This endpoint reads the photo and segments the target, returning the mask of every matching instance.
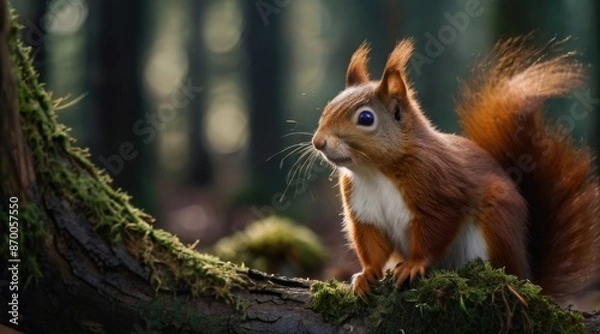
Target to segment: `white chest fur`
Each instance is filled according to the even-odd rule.
[[[348,174],[352,181],[352,189],[349,200],[354,215],[362,222],[372,224],[376,226],[386,233],[396,248],[404,257],[408,256],[409,244],[409,238],[408,229],[411,217],[411,214],[401,194],[394,184],[386,177],[381,173],[376,171],[357,174],[353,173]]]
[[[375,225],[387,234],[395,248],[405,258],[409,258],[410,242],[409,227],[412,215],[397,187],[386,177],[378,171],[373,171],[357,174],[346,170],[347,175],[351,178],[351,190],[349,201],[351,209],[355,217],[362,222]],[[455,269],[467,262],[476,258],[488,259],[486,243],[480,230],[471,222],[467,222],[449,246],[445,256],[434,266],[438,268]]]

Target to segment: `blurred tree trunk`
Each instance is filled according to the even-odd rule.
[[[94,0],[89,2],[89,64],[91,77],[90,88],[91,95],[89,104],[96,120],[96,136],[91,147],[91,154],[95,163],[106,169],[114,180],[116,186],[126,189],[133,197],[133,202],[152,213],[154,206],[154,180],[152,172],[155,164],[155,137],[159,135],[161,118],[158,110],[147,110],[144,97],[143,78],[145,36],[147,3],[142,0],[119,1],[115,0]],[[147,135],[152,130],[155,136]]]
[[[504,0],[496,3],[496,21],[495,36],[494,40],[497,40],[502,37],[506,38],[507,37],[530,32],[541,26],[542,17],[538,9],[542,0],[523,1],[515,0]]]
[[[191,99],[189,106],[190,123],[189,136],[189,142],[190,162],[188,172],[188,183],[203,187],[211,182],[213,171],[210,157],[205,144],[205,140],[203,136],[204,129],[204,118],[206,106],[205,94],[197,94],[194,99]],[[191,79],[193,87],[204,87],[206,82],[206,54],[200,32],[201,19],[205,9],[206,5],[205,1],[189,0],[190,5],[189,17],[192,28],[189,37],[188,45],[189,63],[189,76]]]
[[[331,60],[332,67],[339,67],[336,69],[330,69],[327,73],[345,73],[347,68],[350,56],[358,47],[361,43],[366,41],[371,48],[369,55],[369,68],[372,78],[379,78],[388,55],[395,45],[398,40],[402,37],[398,28],[403,24],[398,19],[398,13],[402,13],[400,9],[404,4],[396,2],[375,2],[353,1],[352,7],[348,5],[348,1],[342,0],[335,2],[335,7],[330,8],[334,12],[341,12],[348,15],[348,19],[338,23],[343,25],[343,30],[351,32],[341,37],[340,45],[342,49],[340,53],[333,54],[332,56],[336,56],[342,54],[346,56],[345,61],[341,61]],[[325,82],[331,82],[331,75],[325,75]],[[335,78],[334,82],[338,82],[343,83],[343,78]],[[395,16],[395,20],[390,20],[390,16]],[[361,22],[361,24],[356,24],[356,22]]]
[[[457,69],[462,69],[461,58],[458,45],[462,34],[449,24],[445,15],[457,13],[462,9],[457,1],[445,1],[437,6],[432,6],[428,3],[423,1],[415,1],[413,2],[403,2],[404,10],[411,18],[416,17],[420,18],[406,20],[403,30],[403,37],[414,36],[416,40],[415,48],[409,68],[411,81],[415,82],[415,88],[418,93],[420,102],[433,123],[439,125],[444,131],[453,132],[458,130],[455,114],[449,110],[453,103],[452,99],[456,85]],[[445,38],[439,36],[446,26],[454,33]],[[425,11],[427,15],[421,16]]]
[[[46,43],[44,43],[47,33],[43,25],[44,19],[47,9],[47,0],[37,0],[32,2],[33,10],[32,20],[25,25],[24,34],[26,43],[32,47],[33,51],[33,58],[34,64],[39,74],[41,80],[47,81],[47,64],[48,60]]]
[[[247,29],[244,42],[248,59],[247,68],[247,81],[250,128],[250,168],[249,183],[253,204],[265,204],[270,202],[277,191],[277,185],[284,181],[283,174],[272,164],[267,162],[268,157],[278,152],[282,147],[282,129],[284,125],[282,100],[284,83],[281,62],[281,35],[283,31],[282,17],[285,7],[281,8],[276,4],[285,2],[264,2],[244,1],[244,10]],[[266,3],[268,7],[259,7],[260,3]]]

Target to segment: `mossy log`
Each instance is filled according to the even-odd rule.
[[[75,147],[65,128],[56,121],[54,111],[63,101],[52,99],[39,83],[27,50],[19,43],[17,23],[8,10],[5,0],[0,0],[0,7],[0,126],[2,130],[0,145],[1,195],[0,213],[2,230],[13,232],[11,222],[19,220],[14,234],[3,233],[0,243],[0,259],[7,268],[19,260],[17,274],[3,269],[0,273],[0,324],[28,333],[48,332],[67,333],[197,332],[290,333],[397,332],[401,329],[446,332],[461,328],[468,332],[503,331],[585,332],[583,321],[590,331],[598,328],[598,316],[589,315],[585,321],[579,312],[559,309],[548,297],[539,297],[535,286],[492,269],[482,262],[474,264],[475,270],[462,273],[439,272],[421,281],[414,290],[398,291],[387,282],[378,286],[369,300],[362,302],[355,297],[346,284],[334,282],[326,283],[269,275],[196,252],[168,233],[152,227],[152,218],[130,205],[128,196],[110,186],[109,177],[89,162],[86,150]],[[18,305],[18,318],[12,316],[16,292]],[[12,197],[18,199],[18,212],[10,205]],[[6,289],[14,283],[16,276],[18,290]],[[493,284],[481,291],[479,285]]]

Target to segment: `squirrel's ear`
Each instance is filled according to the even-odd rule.
[[[363,84],[369,82],[369,76],[367,68],[368,56],[369,49],[366,42],[363,42],[359,47],[353,54],[350,61],[347,71],[346,78],[346,88],[352,86]]]
[[[386,100],[391,96],[404,97],[407,92],[407,84],[405,80],[406,66],[414,48],[414,43],[412,39],[404,39],[398,43],[392,53],[391,53],[385,66],[382,78],[377,89],[377,94],[381,99]]]

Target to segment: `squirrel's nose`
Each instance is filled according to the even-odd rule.
[[[314,136],[312,140],[312,143],[313,145],[316,149],[321,151],[322,150],[326,147],[327,143],[326,138],[323,136]]]

